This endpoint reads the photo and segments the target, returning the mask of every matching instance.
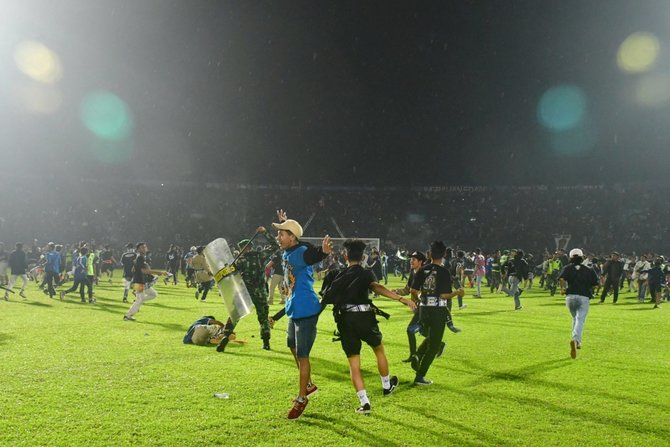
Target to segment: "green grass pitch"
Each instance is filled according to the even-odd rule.
[[[411,314],[406,307],[380,297],[376,303],[393,316],[380,322],[392,374],[399,376],[401,385],[394,394],[384,398],[371,349],[365,347],[362,356],[366,386],[374,411],[367,417],[353,413],[359,402],[349,380],[347,362],[338,343],[331,342],[334,323],[329,309],[320,317],[318,338],[312,353],[313,377],[320,390],[297,422],[285,419],[297,390],[297,370],[285,343],[286,320],[280,320],[273,331],[272,352],[262,351],[255,314],[244,318],[237,329],[238,337],[247,341],[247,345],[231,344],[222,355],[212,347],[186,346],[180,341],[192,320],[209,313],[223,320],[226,314],[220,297],[214,292],[206,303],[195,301],[193,289],[158,283],[159,298],[144,305],[133,323],[121,320],[129,305],[121,303],[122,287],[118,278],[111,284],[103,282],[95,289],[97,305],[81,304],[74,293],[63,302],[48,299],[32,282],[27,291],[28,300],[12,294],[9,302],[0,301],[0,446],[349,446],[670,446],[669,335],[669,303],[654,311],[649,303],[639,304],[632,293],[623,294],[617,304],[592,305],[586,324],[583,347],[574,361],[569,356],[571,319],[562,298],[534,288],[522,294],[523,310],[514,312],[512,299],[488,293],[476,300],[468,288],[465,309],[452,312],[461,334],[444,334],[448,345],[443,357],[436,360],[427,376],[435,382],[429,387],[412,387],[413,370],[400,360],[407,356],[406,326]],[[230,399],[216,399],[214,392],[229,392]],[[388,287],[401,287],[400,279],[392,278]]]

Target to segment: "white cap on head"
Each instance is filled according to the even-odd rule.
[[[577,248],[573,248],[569,253],[569,257],[580,256],[578,257],[583,257],[583,253],[581,249]]]
[[[292,219],[289,219],[281,223],[274,223],[272,224],[275,229],[281,230],[285,230],[289,231],[293,234],[299,239],[303,236],[303,229],[301,225],[296,221]]]

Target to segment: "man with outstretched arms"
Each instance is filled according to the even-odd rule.
[[[277,241],[283,252],[284,273],[289,290],[285,306],[286,314],[289,319],[287,331],[287,344],[294,356],[299,370],[299,392],[293,406],[288,414],[288,419],[297,419],[303,412],[308,402],[308,396],[316,391],[316,386],[312,384],[309,355],[316,337],[316,326],[321,307],[318,297],[313,287],[314,282],[312,265],[316,264],[326,258],[332,251],[332,245],[329,235],[324,236],[321,248],[315,247],[308,243],[300,242],[303,232],[302,226],[296,221],[287,217],[286,212],[280,210],[276,213],[281,223],[273,223],[273,227],[278,230]]]
[[[363,341],[371,347],[375,355],[378,369],[381,379],[384,397],[391,394],[398,385],[398,377],[390,375],[388,363],[375,312],[376,308],[370,299],[369,293],[372,292],[400,302],[415,310],[416,306],[414,302],[401,296],[378,283],[378,279],[372,270],[363,268],[361,264],[366,246],[362,240],[350,239],[344,242],[345,256],[348,268],[329,272],[324,282],[323,299],[322,304],[334,304],[333,312],[339,333],[342,347],[348,360],[351,379],[360,402],[360,407],[355,410],[358,414],[370,414],[371,406],[366,390],[361,370],[360,353]]]

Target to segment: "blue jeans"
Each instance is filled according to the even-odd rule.
[[[580,345],[582,341],[582,334],[585,322],[589,309],[589,298],[584,296],[570,294],[566,298],[566,304],[573,318],[572,333],[572,340],[574,340]]]
[[[289,348],[296,350],[296,356],[299,358],[308,358],[315,340],[317,332],[316,328],[319,314],[310,317],[298,319],[288,319],[287,336],[287,344]]]
[[[502,290],[509,296],[513,296],[514,300],[515,308],[517,309],[521,307],[520,298],[519,299],[520,294],[519,287],[520,280],[515,276],[510,276],[508,279],[509,288],[503,288]]]
[[[647,290],[647,281],[645,280],[638,280],[638,301],[643,302],[645,298]]]

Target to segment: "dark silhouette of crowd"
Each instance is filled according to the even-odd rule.
[[[364,237],[379,238],[388,251],[398,248],[421,249],[431,240],[440,239],[454,247],[481,247],[487,250],[516,247],[537,253],[556,249],[556,235],[570,235],[570,246],[586,247],[589,251],[606,253],[614,249],[626,252],[668,252],[668,208],[663,206],[664,189],[635,185],[550,187],[546,186],[514,187],[369,187],[302,187],[286,185],[231,185],[223,183],[169,183],[80,179],[75,177],[67,179],[13,179],[12,187],[0,190],[0,240],[12,244],[17,241],[48,240],[68,241],[93,240],[120,246],[130,241],[148,240],[155,250],[163,252],[173,243],[185,246],[204,244],[218,237],[234,241],[251,235],[256,227],[273,221],[274,211],[291,203],[290,213],[306,227],[305,236]]]

